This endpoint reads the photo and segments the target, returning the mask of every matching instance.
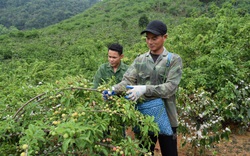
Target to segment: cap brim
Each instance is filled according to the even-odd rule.
[[[149,32],[156,35],[160,35],[162,34],[154,30],[150,29],[147,29],[143,31],[142,30],[141,35],[147,32]]]

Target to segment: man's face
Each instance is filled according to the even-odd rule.
[[[108,53],[108,60],[110,64],[113,68],[117,68],[118,67],[120,63],[122,58],[123,58],[123,54],[119,55],[119,53],[115,51],[111,50],[109,50]]]
[[[146,42],[148,47],[151,51],[152,52],[156,54],[158,54],[162,52],[162,49],[164,45],[164,43],[167,37],[167,35],[156,35],[149,32],[147,32],[146,35]]]

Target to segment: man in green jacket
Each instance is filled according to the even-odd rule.
[[[108,48],[108,60],[109,62],[102,64],[97,71],[94,77],[93,84],[94,85],[93,88],[98,88],[98,86],[108,82],[111,78],[115,78],[116,83],[118,83],[121,81],[124,74],[128,68],[129,66],[124,63],[121,61],[124,56],[123,52],[123,48],[120,44],[116,43],[112,43]],[[110,132],[108,129],[107,133],[104,133],[104,137],[108,134],[110,134]],[[123,134],[125,137],[125,126],[124,128]]]
[[[112,44],[108,47],[108,60],[109,62],[102,64],[97,71],[94,77],[93,83],[94,87],[92,88],[96,88],[100,85],[106,83],[113,77],[115,78],[116,83],[119,83],[122,79],[123,75],[126,71],[128,67],[128,65],[127,65],[121,61],[124,56],[123,53],[123,48],[120,44],[116,43]]]
[[[113,86],[112,87],[112,91],[103,90],[103,95],[104,99],[109,96],[123,92],[128,93],[127,98],[133,101],[137,101],[139,98],[143,98],[144,100],[148,101],[159,98],[163,99],[170,123],[173,131],[173,135],[169,135],[159,134],[158,138],[154,135],[149,135],[151,139],[154,143],[159,139],[159,143],[161,148],[161,152],[163,156],[178,156],[177,147],[177,135],[176,133],[178,124],[177,120],[176,97],[175,95],[182,76],[182,61],[181,57],[177,54],[168,52],[164,45],[167,38],[167,26],[163,22],[158,20],[154,20],[148,24],[145,30],[140,33],[142,34],[146,34],[146,41],[149,51],[137,57],[132,64],[125,73],[121,82]],[[155,144],[150,147],[151,152],[154,153]],[[171,54],[171,58],[168,62],[168,54]]]

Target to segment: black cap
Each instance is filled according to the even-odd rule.
[[[146,29],[141,32],[141,35],[147,32],[154,33],[152,34],[159,35],[165,35],[167,32],[167,28],[166,23],[165,25],[162,21],[156,20],[155,20],[151,22],[147,25]]]

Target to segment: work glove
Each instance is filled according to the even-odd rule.
[[[112,96],[116,94],[114,90],[114,88],[113,86],[111,91],[109,90],[105,90],[102,92],[103,98],[104,100],[108,100],[109,96]]]
[[[128,100],[137,101],[145,92],[146,94],[146,86],[144,85],[138,85],[134,86],[126,86],[127,89],[130,89],[125,93],[127,94],[125,98],[130,99]]]

